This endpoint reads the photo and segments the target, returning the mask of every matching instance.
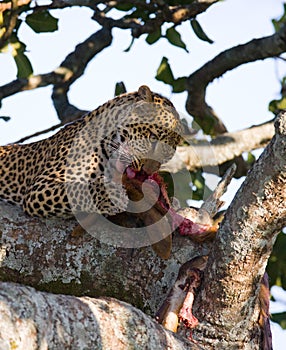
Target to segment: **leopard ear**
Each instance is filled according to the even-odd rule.
[[[139,97],[146,101],[147,102],[152,102],[153,100],[152,92],[151,91],[149,87],[145,85],[143,85],[139,87],[138,92]]]

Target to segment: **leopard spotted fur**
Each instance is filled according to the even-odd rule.
[[[47,217],[51,216],[64,217],[72,216],[76,212],[96,213],[112,215],[125,210],[128,203],[128,199],[124,187],[120,181],[120,173],[130,169],[141,169],[146,163],[146,159],[153,157],[160,164],[166,162],[173,156],[176,147],[180,140],[181,126],[178,114],[170,101],[156,93],[151,92],[147,86],[142,86],[135,92],[121,95],[111,100],[74,122],[65,126],[53,136],[37,142],[23,145],[17,144],[0,147],[0,199],[19,205],[31,216]]]

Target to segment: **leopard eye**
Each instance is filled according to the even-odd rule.
[[[151,143],[157,142],[158,140],[158,139],[155,134],[151,133],[150,134],[149,138]]]

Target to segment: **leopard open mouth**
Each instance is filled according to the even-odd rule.
[[[159,162],[152,160],[146,160],[139,170],[129,166],[125,169],[122,182],[127,191],[127,194],[130,200],[135,201],[140,201],[144,196],[142,189],[143,183],[149,187],[148,196],[153,197],[155,204],[151,210],[158,212],[159,215],[152,216],[160,218],[166,214],[173,231],[177,229],[180,234],[186,236],[197,236],[209,231],[213,231],[215,229],[209,225],[193,222],[193,221],[178,214],[172,206],[167,190],[167,185],[158,172],[160,166]],[[159,187],[159,192],[155,192]],[[154,197],[157,196],[155,202]]]
[[[158,172],[161,165],[161,163],[155,160],[151,159],[146,159],[141,162],[141,165],[137,165],[137,163],[132,163],[128,166],[126,167],[125,171],[124,171],[129,179],[137,178],[142,180],[142,182],[146,180],[151,175]]]

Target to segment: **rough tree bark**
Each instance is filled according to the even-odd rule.
[[[191,171],[204,167],[206,172],[208,167],[220,165],[241,155],[245,152],[264,147],[274,135],[274,129],[273,122],[269,122],[234,132],[229,132],[218,136],[210,141],[202,140],[193,140],[189,141],[189,146],[184,146],[178,147],[175,155],[163,168],[171,172],[177,172],[185,168]]]
[[[1,249],[1,260],[0,277],[2,281],[12,281],[30,285],[38,289],[56,293],[63,293],[77,295],[102,296],[111,296],[130,303],[142,309],[149,314],[154,314],[175,278],[181,264],[197,255],[205,254],[209,251],[208,244],[200,245],[193,243],[190,239],[175,235],[171,258],[167,260],[162,260],[148,247],[132,249],[114,247],[103,243],[87,233],[78,237],[72,237],[71,233],[77,224],[76,220],[42,220],[28,217],[19,209],[7,204],[1,203],[0,217]],[[101,231],[102,235],[116,235],[117,232],[106,229]]]
[[[131,249],[117,248],[103,244],[88,234],[78,237],[70,237],[75,221],[41,220],[27,217],[16,207],[1,203],[0,229],[2,242],[1,253],[1,280],[29,284],[46,291],[79,295],[85,294],[93,296],[112,296],[128,302],[153,315],[173,284],[180,265],[195,256],[209,254],[209,259],[202,287],[196,299],[195,313],[200,322],[193,335],[205,349],[217,348],[222,349],[259,349],[261,341],[258,323],[258,304],[257,297],[262,276],[277,234],[282,227],[286,225],[286,113],[281,113],[275,122],[276,134],[249,174],[244,184],[237,194],[227,213],[214,243],[195,244],[187,238],[175,235],[172,256],[168,261],[161,260],[148,248]],[[19,304],[23,303],[23,293],[36,293],[28,289],[3,284],[1,288],[5,288],[6,301],[13,299],[11,315],[15,307],[21,310]],[[113,338],[121,339],[126,328],[126,314],[123,312],[119,327]],[[76,307],[80,301],[62,296],[56,301],[61,303],[62,298]],[[137,320],[138,311],[129,307],[128,317]],[[110,301],[111,314],[121,307],[116,301]],[[150,325],[150,319],[140,318],[140,324]],[[90,303],[106,305],[105,298]],[[160,340],[162,330],[153,326]],[[58,335],[62,337],[65,331],[57,329]],[[20,320],[16,317],[14,320],[19,328]],[[39,294],[39,298],[46,298],[46,294]],[[181,343],[181,350],[189,347]],[[103,348],[108,349],[108,343],[103,343]],[[87,318],[92,317],[89,308]],[[67,342],[71,338],[63,336]],[[48,322],[53,322],[48,315]],[[14,290],[20,291],[18,295]],[[46,336],[45,341],[50,341]]]
[[[220,348],[251,349],[260,349],[260,335],[261,330],[257,324],[259,309],[257,298],[265,268],[277,235],[286,223],[286,112],[282,112],[277,118],[275,124],[276,134],[259,159],[254,165],[232,203],[228,209],[224,220],[211,250],[205,274],[202,290],[196,303],[197,315],[202,322],[196,330],[196,337],[200,342],[204,342],[206,349]]]
[[[1,350],[16,349],[34,350],[38,349],[45,350],[49,349],[60,350],[68,349],[75,350],[89,349],[94,350],[112,349],[121,350],[131,349],[142,350],[164,350],[168,349],[177,350],[197,350],[201,349],[198,345],[191,343],[186,339],[180,338],[173,333],[168,331],[142,312],[128,304],[111,298],[103,298],[93,299],[86,297],[79,298],[71,296],[57,295],[38,292],[32,288],[10,283],[1,283],[0,296],[0,346]]]

